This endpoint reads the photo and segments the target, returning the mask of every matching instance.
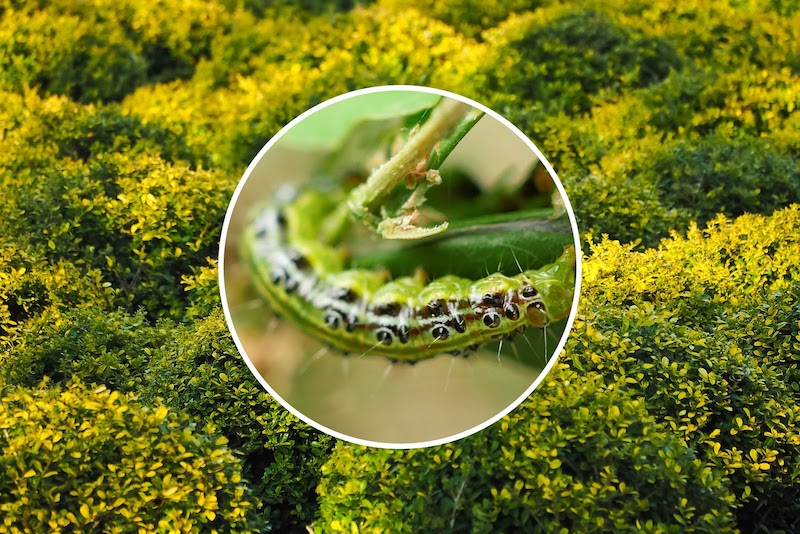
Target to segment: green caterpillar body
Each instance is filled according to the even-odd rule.
[[[399,361],[416,362],[444,353],[467,355],[488,341],[509,337],[530,327],[543,328],[569,314],[574,292],[575,249],[568,245],[558,260],[537,270],[526,270],[515,276],[494,273],[476,281],[449,275],[427,282],[421,270],[414,276],[390,279],[390,272],[345,268],[345,251],[341,248],[321,244],[318,238],[323,221],[337,200],[314,190],[280,189],[274,202],[255,213],[244,231],[241,253],[256,288],[276,312],[301,326],[306,332],[347,353],[378,355]]]

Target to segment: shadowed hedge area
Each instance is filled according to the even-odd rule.
[[[155,8],[128,1],[30,2],[0,1],[0,415],[0,530],[101,531],[101,525],[196,532],[535,532],[797,532],[800,528],[800,267],[800,4],[794,1],[752,0],[738,1],[439,2],[163,1]],[[494,108],[523,130],[551,161],[565,186],[584,240],[583,288],[577,322],[558,365],[528,400],[500,422],[459,442],[426,450],[390,451],[352,446],[316,432],[283,409],[261,388],[237,352],[221,313],[216,260],[225,208],[246,165],[282,126],[311,106],[348,90],[382,84],[421,84],[455,91]]]
[[[263,502],[260,519],[262,525],[279,530],[289,528],[299,529],[312,517],[309,509],[295,505],[313,501],[321,464],[334,443],[334,439],[307,426],[273,400],[263,389],[246,366],[233,343],[221,310],[217,309],[206,318],[175,330],[171,343],[154,353],[145,376],[145,384],[138,389],[144,402],[159,402],[215,425],[242,458],[244,475],[250,482],[251,489]]]

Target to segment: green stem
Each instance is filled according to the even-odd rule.
[[[363,220],[370,219],[370,212],[400,184],[423,160],[429,156],[439,142],[461,123],[470,111],[472,107],[459,101],[446,99],[434,109],[430,118],[394,157],[373,172],[366,182],[351,192],[347,203],[354,214]]]
[[[477,109],[472,109],[458,125],[453,134],[443,140],[438,148],[432,152],[427,168],[430,170],[438,170],[450,154],[464,137],[483,116],[484,112]]]

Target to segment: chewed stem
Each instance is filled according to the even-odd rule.
[[[365,183],[356,188],[350,193],[347,204],[352,213],[361,220],[375,226],[380,222],[373,212],[408,176],[418,171],[420,162],[426,162],[435,148],[444,138],[465,121],[472,109],[469,105],[456,100],[444,99],[441,104],[435,107],[430,118],[407,142],[394,157],[373,171]],[[478,122],[476,117],[471,124]]]

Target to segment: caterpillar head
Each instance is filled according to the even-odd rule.
[[[530,278],[523,276],[523,284],[518,293],[518,297],[530,324],[536,327],[546,327],[551,321],[550,315],[544,299],[542,295]]]
[[[522,285],[519,291],[519,297],[525,308],[528,319],[535,326],[546,327],[549,323],[568,317],[571,308],[574,293],[575,275],[574,269],[575,263],[575,248],[568,245],[559,259],[555,262],[535,271],[525,271],[520,277]]]

